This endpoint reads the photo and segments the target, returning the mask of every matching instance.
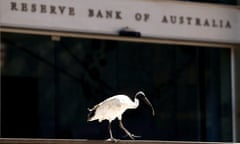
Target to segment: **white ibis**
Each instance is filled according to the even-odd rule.
[[[132,139],[134,139],[134,137],[138,137],[129,132],[124,126],[122,122],[122,114],[128,109],[136,109],[139,105],[139,98],[142,100],[151,107],[153,116],[156,114],[152,105],[145,95],[142,91],[140,91],[135,94],[134,101],[133,101],[126,95],[116,95],[109,98],[94,106],[93,108],[89,109],[88,120],[89,121],[99,120],[98,121],[98,122],[102,122],[104,120],[108,120],[109,122],[108,128],[110,136],[111,137],[107,140],[113,141],[116,141],[116,139],[112,136],[111,123],[113,120],[117,118],[119,121],[119,125],[122,130]]]

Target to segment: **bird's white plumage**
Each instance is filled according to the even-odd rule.
[[[117,140],[113,137],[111,127],[111,123],[114,119],[118,118],[120,128],[132,139],[133,139],[138,136],[136,136],[130,133],[124,126],[122,122],[122,114],[128,109],[135,109],[139,106],[139,102],[138,98],[140,98],[147,104],[152,108],[152,114],[155,115],[155,113],[151,103],[150,102],[142,91],[138,91],[140,92],[137,92],[133,101],[126,95],[116,95],[109,98],[96,105],[91,109],[89,109],[88,120],[89,121],[97,120],[100,122],[104,120],[108,120],[109,122],[108,128],[110,136],[110,139],[108,140],[115,141]]]
[[[139,104],[139,100],[137,99],[136,98],[133,102],[128,96],[124,95],[117,95],[112,97],[111,97],[105,100],[92,108],[91,110],[95,110],[95,114],[94,115],[89,121],[97,120],[100,122],[105,119],[111,121],[117,118],[120,120],[122,119],[122,114],[128,109],[133,109],[137,108]]]

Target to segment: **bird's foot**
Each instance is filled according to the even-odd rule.
[[[106,141],[110,142],[114,142],[115,143],[119,141],[119,139],[111,138],[107,139]]]
[[[142,136],[138,136],[133,134],[132,134],[131,133],[132,137],[136,138],[140,138]]]
[[[136,138],[140,138],[142,136],[138,136],[133,134],[131,134],[123,136],[124,138],[129,137],[133,140]]]

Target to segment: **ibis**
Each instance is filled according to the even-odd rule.
[[[136,138],[138,136],[134,136],[136,135],[130,133],[124,126],[122,122],[122,114],[128,109],[136,109],[139,105],[139,99],[144,101],[145,103],[151,107],[153,117],[156,114],[152,105],[145,95],[144,92],[140,91],[136,93],[134,99],[132,100],[129,96],[122,94],[116,95],[108,98],[93,107],[94,108],[89,109],[88,120],[89,121],[99,120],[98,121],[98,122],[102,122],[104,120],[108,120],[109,124],[108,125],[108,129],[110,136],[110,138],[106,140],[111,141],[115,141],[117,140],[113,137],[111,127],[111,122],[117,118],[119,121],[119,125],[122,130],[132,139]]]

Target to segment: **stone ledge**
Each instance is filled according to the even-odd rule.
[[[39,139],[21,138],[0,138],[0,144],[100,144],[113,143],[115,142],[109,142],[102,140],[97,140],[79,139]],[[226,142],[197,142],[191,141],[165,141],[147,140],[121,140],[115,143],[119,144],[226,144]],[[229,142],[228,142],[229,144],[231,143]]]

